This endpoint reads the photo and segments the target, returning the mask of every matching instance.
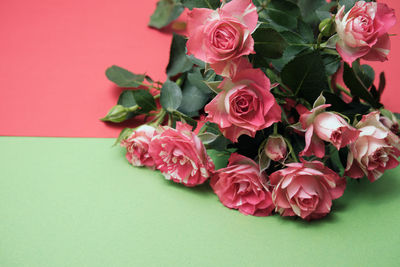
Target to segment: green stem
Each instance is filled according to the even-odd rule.
[[[154,126],[158,126],[162,123],[164,119],[166,114],[167,114],[165,110],[163,109],[161,109],[159,113],[158,113],[154,119],[154,121],[152,121],[148,124]]]
[[[337,89],[338,89],[347,95],[351,97],[352,97],[351,93],[349,92],[343,87],[339,84],[336,84]]]
[[[130,112],[132,112],[137,111],[140,107],[137,105],[135,105],[126,109]]]
[[[278,134],[278,127],[277,123],[274,123],[273,134],[274,136]]]
[[[296,154],[295,153],[293,148],[290,142],[285,138],[286,143],[289,149],[290,153],[291,156],[294,161],[299,162],[299,161]]]
[[[156,99],[160,98],[160,94],[156,94],[158,95],[154,95],[153,98]]]
[[[317,44],[316,49],[318,49],[319,50],[321,45],[322,37],[323,37],[322,33],[319,33],[317,40]]]

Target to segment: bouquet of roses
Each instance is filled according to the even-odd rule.
[[[390,48],[389,30],[396,22],[394,10],[380,2],[346,0],[335,1],[315,0],[160,0],[150,22],[149,26],[160,29],[167,27],[181,33],[173,35],[169,62],[166,71],[168,77],[165,82],[154,81],[145,74],[135,74],[117,66],[107,68],[106,75],[111,81],[124,88],[117,103],[102,120],[118,123],[132,118],[143,119],[143,125],[133,129],[124,129],[117,140],[126,150],[126,157],[131,164],[160,170],[166,179],[191,187],[208,182],[223,205],[246,214],[265,217],[278,212],[282,216],[298,216],[307,220],[321,218],[330,212],[333,200],[342,196],[348,179],[358,179],[365,176],[372,182],[381,177],[385,170],[394,168],[399,164],[400,144],[397,115],[384,108],[380,101],[385,85],[385,75],[381,73],[376,84],[374,70],[362,61],[386,61]],[[183,11],[187,20],[177,20]]]

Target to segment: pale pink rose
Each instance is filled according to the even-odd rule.
[[[397,159],[400,155],[400,139],[379,121],[379,112],[376,111],[363,116],[362,120],[355,126],[361,131],[359,138],[350,146],[350,150],[348,155],[346,171],[345,174],[353,178],[361,178],[365,175],[367,175],[368,179],[372,182],[380,178],[385,170],[395,168],[399,163]]]
[[[306,220],[319,219],[329,213],[331,209],[332,201],[342,196],[346,185],[346,180],[333,171],[326,167],[322,162],[316,161],[311,162],[293,163],[286,165],[286,168],[275,172],[270,175],[270,181],[273,187],[272,198],[278,212],[283,216],[292,216],[296,215]]]
[[[132,165],[137,166],[146,166],[154,169],[154,162],[152,157],[148,153],[151,140],[157,133],[154,127],[147,125],[142,125],[133,131],[133,133],[127,138],[121,141],[120,145],[126,148],[126,158]]]
[[[344,14],[345,5],[340,9],[336,15],[335,19],[337,32],[339,39],[336,45],[337,50],[345,62],[350,64],[355,60],[359,58],[374,61],[385,61],[390,50],[390,40],[387,32],[396,22],[394,10],[390,8],[385,4],[372,2],[358,1],[350,11]]]
[[[226,137],[236,143],[239,136],[243,134],[254,137],[257,131],[268,127],[274,123],[281,120],[281,110],[270,90],[270,81],[260,69],[247,68],[251,64],[243,62],[242,66],[237,67],[234,76],[230,79],[226,77],[220,85],[221,92],[208,104],[204,107],[207,114],[208,112],[207,120],[218,124],[222,133]]]
[[[211,175],[215,167],[207,154],[204,146],[200,139],[191,131],[191,126],[178,122],[176,123],[176,130],[167,126],[162,127],[162,132],[154,137],[150,144],[149,153],[154,160],[156,168],[162,172],[166,179],[179,183],[181,183],[189,187],[195,186],[204,183]]]
[[[287,145],[284,139],[281,135],[275,135],[277,136],[272,136],[268,137],[264,150],[266,155],[272,160],[275,161],[280,161],[286,158],[287,152]]]
[[[305,140],[306,144],[304,150],[299,154],[302,156],[310,156],[314,155],[320,158],[324,157],[325,153],[325,145],[323,141],[329,142],[338,149],[342,148],[355,141],[359,135],[359,131],[350,125],[339,115],[331,112],[325,112],[325,108],[329,107],[329,104],[325,104],[316,107],[310,111],[307,111],[300,115],[300,120],[301,126],[305,134]]]
[[[256,27],[258,19],[257,9],[251,0],[233,0],[216,10],[201,8],[195,8],[188,13],[188,26],[187,24],[188,40],[187,45],[188,53],[205,62],[210,63],[212,68],[219,74],[226,76],[229,75],[232,61],[239,58],[244,55],[254,53],[254,41],[251,34]]]
[[[254,161],[237,153],[233,153],[230,157],[228,166],[215,172],[209,183],[219,198],[222,204],[231,209],[237,209],[242,213],[247,215],[262,216],[269,216],[274,208],[271,197],[271,194],[267,186],[267,179],[264,173],[260,173],[260,168]]]

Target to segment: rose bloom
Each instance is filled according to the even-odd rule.
[[[219,198],[222,204],[231,209],[237,209],[242,213],[247,215],[264,216],[269,216],[274,208],[271,197],[271,194],[266,185],[267,179],[264,173],[260,173],[260,168],[254,161],[237,153],[233,153],[230,157],[228,166],[225,168],[217,170],[211,179],[210,184],[216,194]]]
[[[306,144],[304,150],[299,154],[302,156],[310,156],[314,155],[321,158],[325,155],[325,145],[323,141],[328,142],[335,146],[338,150],[355,141],[359,135],[359,131],[350,125],[339,115],[331,112],[326,112],[323,110],[331,105],[325,104],[316,107],[310,111],[307,111],[300,116],[300,121],[303,131],[305,131],[305,140]]]
[[[342,196],[346,185],[346,180],[333,171],[326,167],[322,162],[316,161],[311,162],[293,163],[286,165],[286,168],[275,172],[270,175],[270,181],[274,188],[272,194],[272,198],[278,212],[283,216],[292,216],[296,215],[306,220],[319,219],[329,213],[331,209],[332,201]]]
[[[361,178],[365,175],[367,175],[368,179],[372,182],[380,178],[386,169],[391,169],[396,167],[399,163],[397,159],[400,155],[400,139],[379,121],[379,112],[376,111],[362,117],[362,119],[356,126],[361,132],[359,137],[356,142],[351,145],[347,161],[347,165],[345,174],[353,178]]]
[[[270,92],[270,81],[260,69],[252,69],[250,62],[243,63],[237,69],[236,73],[231,79],[225,78],[220,87],[222,90],[210,103],[205,106],[205,112],[208,113],[207,120],[218,124],[222,133],[233,142],[237,142],[239,136],[245,134],[254,137],[257,131],[268,127],[274,123],[281,120],[281,110],[274,97]]]
[[[339,40],[336,45],[337,50],[345,62],[350,64],[355,60],[359,58],[374,61],[385,61],[390,50],[390,40],[387,32],[396,22],[394,11],[385,4],[372,2],[358,1],[350,11],[344,14],[345,5],[340,9],[336,15],[335,20]]]
[[[276,135],[278,136],[272,136],[268,137],[267,141],[264,148],[265,153],[267,157],[274,161],[280,161],[286,158],[287,152],[287,147],[286,143],[284,139],[281,135]]]
[[[191,126],[177,122],[176,129],[171,128],[167,126],[162,127],[162,132],[154,137],[150,144],[149,153],[154,160],[156,168],[162,172],[166,179],[179,183],[181,183],[189,187],[195,186],[203,183],[211,176],[214,166],[211,160],[207,154],[204,146],[200,139],[191,131]]]
[[[216,10],[201,8],[195,8],[188,13],[188,21],[187,28],[188,38],[187,47],[188,53],[205,62],[210,63],[215,72],[224,76],[228,76],[232,65],[230,63],[244,55],[254,53],[254,41],[251,34],[255,29],[258,21],[258,16],[256,8],[251,0],[233,0]]]
[[[121,141],[120,145],[126,148],[126,158],[132,165],[137,166],[146,166],[154,169],[154,163],[153,159],[149,154],[149,145],[152,139],[157,133],[154,127],[147,125],[142,125],[136,129],[129,137]]]

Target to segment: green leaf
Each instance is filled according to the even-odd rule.
[[[326,4],[326,0],[299,0],[298,3],[299,9],[300,7],[301,13],[303,18],[306,23],[314,25],[319,23],[320,20],[317,15],[316,10],[317,10],[321,7]]]
[[[330,76],[337,72],[341,64],[341,60],[339,56],[334,55],[330,54],[322,54],[322,59],[325,67],[326,73],[329,77]]]
[[[197,121],[186,115],[176,110],[173,110],[172,113],[171,113],[174,118],[174,121],[176,121],[176,119],[184,123],[188,124],[192,126],[192,131],[194,131],[196,129],[197,125]]]
[[[192,72],[188,73],[187,77],[187,81],[188,81],[194,86],[195,86],[201,91],[205,94],[212,94],[213,90],[212,92],[206,83],[205,85],[205,79],[201,73],[199,68],[194,68]]]
[[[140,111],[142,112],[140,113],[146,113],[152,110],[156,110],[157,107],[153,96],[146,90],[133,90],[132,93],[136,103],[141,107]]]
[[[297,55],[305,51],[310,49],[310,45],[303,39],[303,37],[296,33],[289,31],[284,31],[280,33],[284,38],[286,41],[288,45],[285,50],[282,57],[279,59],[271,60],[271,62],[277,70],[281,71],[285,65],[293,59]]]
[[[215,133],[206,132],[204,133],[198,134],[198,136],[203,143],[204,144],[209,144],[213,142],[217,139],[219,135],[213,134]]]
[[[298,56],[284,67],[281,74],[282,82],[286,85],[290,87],[295,94],[299,96],[304,98],[311,103],[313,103],[317,99],[321,92],[328,89],[328,84],[324,66],[323,62],[319,53],[317,52],[307,54]]]
[[[163,85],[161,89],[160,98],[160,102],[162,107],[168,111],[176,110],[180,105],[182,100],[182,92],[180,87],[175,83],[169,80],[167,80]]]
[[[300,35],[303,39],[309,43],[313,43],[314,41],[314,35],[313,30],[310,26],[310,25],[304,22],[303,20],[299,19],[298,22],[298,31]]]
[[[227,166],[229,158],[231,154],[230,152],[224,151],[220,151],[213,149],[207,149],[207,153],[212,160],[215,166],[215,168],[216,170],[224,168]]]
[[[330,145],[329,144],[329,148],[330,160],[332,164],[333,169],[341,176],[343,176],[345,169],[345,168],[342,164],[340,157],[339,152],[334,146]]]
[[[220,0],[182,0],[182,4],[187,8],[191,10],[194,8],[202,8],[215,9],[219,7],[221,3],[220,4]]]
[[[347,103],[342,100],[339,96],[330,92],[324,92],[323,94],[326,99],[326,103],[331,105],[333,106],[327,108],[328,110],[338,112],[352,119],[355,115],[360,114],[365,114],[369,111],[370,107],[361,103],[356,101],[352,101],[351,103]]]
[[[192,68],[193,64],[189,57],[186,54],[186,40],[183,36],[175,34],[174,33],[170,50],[170,57],[168,65],[166,70],[168,77],[172,77],[180,73],[186,72]]]
[[[345,62],[344,67],[343,79],[346,85],[350,90],[352,95],[356,96],[365,101],[373,107],[375,108],[379,108],[381,106],[371,94],[360,79],[352,68],[346,63]]]
[[[183,11],[184,9],[183,5],[178,1],[174,0],[162,0],[158,1],[156,9],[150,18],[149,26],[155,28],[160,29],[166,26],[172,22],[174,20],[178,18]]]
[[[375,73],[372,67],[368,65],[361,65],[361,67],[357,61],[356,60],[353,64],[353,69],[358,77],[359,77],[361,81],[366,88],[370,88],[372,85],[375,78]]]
[[[188,79],[187,79],[184,84],[183,88],[181,105],[180,105],[178,110],[183,113],[191,117],[194,117],[199,115],[198,111],[203,108],[210,98],[210,94],[211,92],[203,82],[199,81],[200,85],[206,87],[206,93],[199,87],[194,84]],[[191,78],[193,79],[193,75]]]
[[[280,33],[275,30],[271,28],[263,28],[259,27],[253,34],[254,44],[254,48],[256,53],[269,58],[276,59],[282,57],[284,51],[287,45],[285,40]]]
[[[133,129],[129,128],[124,128],[120,133],[118,137],[113,145],[114,146],[120,144],[120,142],[128,137],[133,133]]]
[[[121,105],[125,107],[131,107],[137,105],[137,103],[134,97],[134,95],[133,90],[124,90],[120,95],[117,104]]]
[[[274,22],[279,25],[289,29],[296,29],[297,27],[297,19],[300,15],[300,11],[297,5],[291,2],[283,0],[273,0],[267,5],[267,9],[266,7],[268,17]]]
[[[107,69],[105,74],[109,80],[113,82],[120,87],[131,87],[135,88],[141,86],[141,85],[145,78],[145,75],[138,75],[131,72],[118,66],[114,65]]]

